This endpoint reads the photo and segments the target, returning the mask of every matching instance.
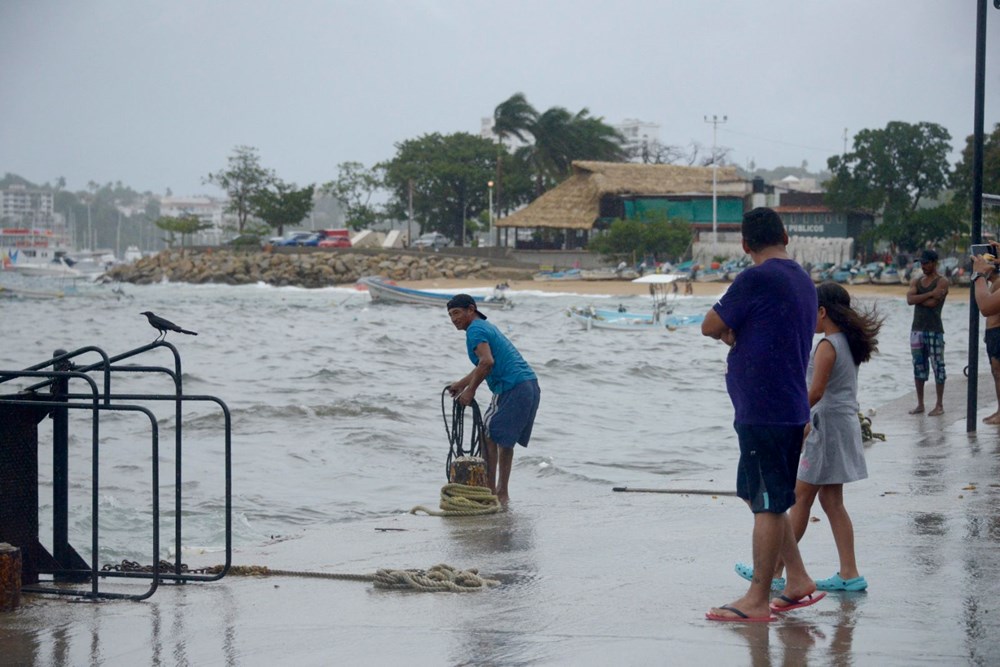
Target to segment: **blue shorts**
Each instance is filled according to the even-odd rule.
[[[734,425],[739,440],[740,454],[737,475],[737,496],[749,502],[752,512],[785,513],[795,502],[795,485],[803,440],[804,426],[750,425],[738,423]]]
[[[511,448],[518,443],[527,447],[540,400],[540,390],[537,380],[532,379],[519,383],[509,390],[499,394],[495,394],[484,417],[484,424],[489,437],[498,447]]]

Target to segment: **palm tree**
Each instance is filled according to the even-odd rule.
[[[574,137],[574,155],[572,159],[582,159],[614,162],[625,161],[628,156],[624,146],[625,139],[617,130],[603,122],[603,119],[591,117],[588,109],[584,108],[571,120],[571,126]]]
[[[511,137],[515,137],[522,142],[526,142],[529,129],[537,117],[537,112],[527,100],[523,93],[518,92],[496,107],[493,116],[494,120],[493,131],[499,139],[496,164],[496,196],[495,203],[497,212],[502,210],[501,200],[502,196],[502,156],[505,149],[505,141]]]

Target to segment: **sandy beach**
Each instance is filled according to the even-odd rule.
[[[648,294],[649,285],[628,281],[613,281],[559,280],[552,281],[524,280],[507,280],[510,287],[514,291],[532,290],[590,295],[601,295],[624,296]],[[477,279],[446,279],[442,278],[416,281],[399,281],[400,285],[413,289],[456,290],[493,287],[498,281]],[[907,291],[907,285],[864,284],[866,285],[844,285],[852,295],[864,298],[904,298]],[[715,296],[721,294],[729,283],[719,282],[694,282],[694,296]],[[679,282],[678,287],[680,294],[684,293],[685,283]]]

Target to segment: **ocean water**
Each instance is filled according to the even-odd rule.
[[[233,534],[236,547],[315,530],[329,524],[403,513],[418,504],[435,504],[448,449],[442,413],[442,388],[470,370],[462,333],[454,329],[442,308],[372,304],[367,294],[348,287],[313,290],[251,286],[162,284],[151,286],[90,286],[62,299],[0,298],[0,369],[20,369],[42,362],[57,348],[71,350],[94,344],[113,356],[151,342],[156,334],[139,312],[151,310],[200,335],[168,335],[182,355],[184,392],[220,397],[232,409]],[[564,314],[568,306],[626,307],[639,312],[652,309],[649,296],[593,296],[514,290],[514,309],[483,309],[517,346],[539,376],[543,398],[530,447],[516,450],[510,495],[551,495],[555,507],[611,486],[733,488],[736,453],[731,406],[724,385],[726,346],[701,336],[698,325],[644,332],[584,331]],[[152,493],[160,494],[162,557],[174,552],[174,404],[152,404],[160,432],[160,484],[151,489],[150,422],[135,413],[105,413],[100,420],[99,562],[150,561]],[[210,403],[186,403],[183,415],[183,550],[220,551],[224,546],[222,413]],[[886,317],[879,354],[861,370],[859,403],[866,412],[913,390],[908,334],[912,312],[901,294],[872,301]],[[85,559],[90,560],[91,456],[89,416],[74,411],[70,425],[70,541]],[[955,289],[945,307],[948,372],[954,377],[966,365],[969,316],[967,291]],[[40,424],[40,519],[43,545],[51,532],[51,421]],[[123,374],[114,378],[115,392],[170,393],[173,385],[164,376]],[[676,314],[702,314],[716,297],[681,297]],[[136,363],[171,366],[173,358],[162,348],[136,359]],[[484,407],[490,396],[484,385],[477,396]],[[37,281],[17,288],[54,289]],[[3,383],[0,393],[9,393],[19,383]],[[99,359],[91,353],[81,364]]]

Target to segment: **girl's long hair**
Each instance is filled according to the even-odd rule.
[[[825,307],[828,316],[846,336],[855,365],[859,365],[870,360],[872,353],[877,351],[878,336],[885,318],[879,315],[874,306],[861,312],[857,311],[851,307],[850,295],[841,285],[827,281],[817,287],[818,306]]]

